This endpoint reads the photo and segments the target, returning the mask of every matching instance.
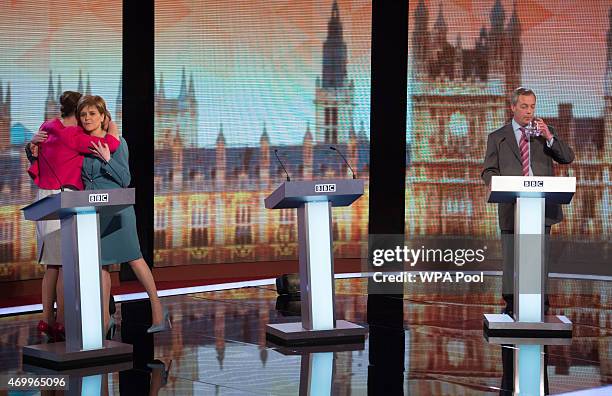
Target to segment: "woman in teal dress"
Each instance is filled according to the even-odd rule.
[[[105,305],[108,305],[110,290],[110,275],[104,266],[128,261],[138,279],[145,288],[150,299],[152,311],[152,325],[147,332],[152,333],[168,330],[171,326],[167,310],[162,309],[153,277],[150,269],[142,256],[137,233],[135,212],[132,205],[110,216],[100,216],[100,238],[101,264],[103,268],[103,288]],[[82,176],[86,190],[101,189],[127,188],[131,180],[128,158],[128,147],[126,142],[121,136],[119,148],[111,155],[108,146],[104,144],[94,145],[91,156],[86,156],[83,163]],[[79,125],[92,136],[103,136],[107,133],[101,127],[104,117],[110,117],[103,99],[98,96],[85,95],[80,100],[77,107],[77,113],[79,120]],[[109,328],[108,306],[105,306],[105,328]]]

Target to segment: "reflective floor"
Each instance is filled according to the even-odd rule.
[[[305,394],[364,395],[460,395],[511,394],[516,383],[514,374],[517,363],[521,374],[521,394],[533,394],[529,387],[539,384],[538,367],[542,367],[545,386],[551,395],[612,385],[612,284],[599,281],[553,280],[550,300],[553,313],[566,315],[574,324],[574,335],[567,345],[523,345],[490,343],[483,336],[482,313],[499,313],[502,307],[498,277],[488,277],[483,285],[448,292],[441,284],[437,290],[411,290],[403,298],[391,296],[368,300],[366,278],[336,280],[336,318],[371,325],[365,344],[337,346],[315,351],[297,348],[282,348],[266,342],[265,324],[299,321],[299,301],[277,299],[274,286],[254,287],[163,298],[163,302],[171,311],[173,328],[171,332],[147,335],[148,301],[118,304],[116,316],[119,327],[113,339],[133,344],[135,359],[131,368],[127,364],[91,369],[84,374],[71,374],[71,385],[86,387],[93,380],[94,394],[151,395],[159,394],[196,395],[289,395]],[[0,374],[42,372],[35,368],[21,365],[21,346],[43,342],[35,327],[41,314],[0,318]],[[384,318],[403,314],[403,326],[395,327]],[[82,394],[73,389],[70,394]]]

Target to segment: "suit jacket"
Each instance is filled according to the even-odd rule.
[[[487,142],[487,148],[484,163],[484,167],[481,176],[487,186],[490,185],[491,177],[496,175],[507,176],[522,176],[521,156],[512,125],[510,123],[489,134]],[[548,126],[554,137],[552,147],[548,147],[545,138],[541,136],[530,138],[530,145],[531,167],[534,176],[554,176],[553,161],[563,164],[570,164],[575,158],[573,150],[555,134],[554,128]],[[498,208],[499,226],[502,231],[514,231],[514,223],[515,203],[499,203]],[[560,222],[563,218],[562,210],[560,205],[547,203],[545,207],[545,224],[549,226]]]

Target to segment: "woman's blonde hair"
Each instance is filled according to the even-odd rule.
[[[107,109],[105,101],[102,97],[95,95],[83,95],[79,100],[77,105],[76,114],[78,125],[82,127],[80,116],[81,111],[86,107],[93,106],[105,117],[102,121],[102,128],[107,129],[110,122],[112,118],[110,113]]]

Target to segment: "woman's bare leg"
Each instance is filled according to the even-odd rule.
[[[130,265],[136,276],[145,289],[149,297],[152,311],[152,324],[155,325],[161,324],[163,320],[163,315],[161,303],[157,294],[157,290],[152,273],[146,262],[143,258],[140,258],[129,262]]]
[[[149,396],[157,396],[162,386],[162,374],[164,370],[164,368],[156,368],[151,371],[150,389],[149,392]]]
[[[45,271],[42,282],[42,294],[43,316],[44,320],[50,325],[55,324],[55,319],[53,305],[56,298],[56,284],[58,278],[59,266],[47,265]]]
[[[108,376],[111,375],[112,375],[112,373],[108,374],[106,373],[101,374],[102,377],[100,395],[103,396],[107,396],[109,395],[109,391],[108,386],[109,380]]]
[[[102,279],[102,287],[103,291],[102,295],[103,303],[102,308],[103,310],[102,314],[103,318],[103,327],[104,331],[103,338],[105,338],[109,328],[110,319],[109,306],[110,295],[111,285],[111,277],[109,272],[104,266],[101,271]]]
[[[57,304],[56,321],[63,324],[64,322],[64,297],[63,276],[63,272],[62,267],[59,267],[57,282],[56,287],[56,300]]]

